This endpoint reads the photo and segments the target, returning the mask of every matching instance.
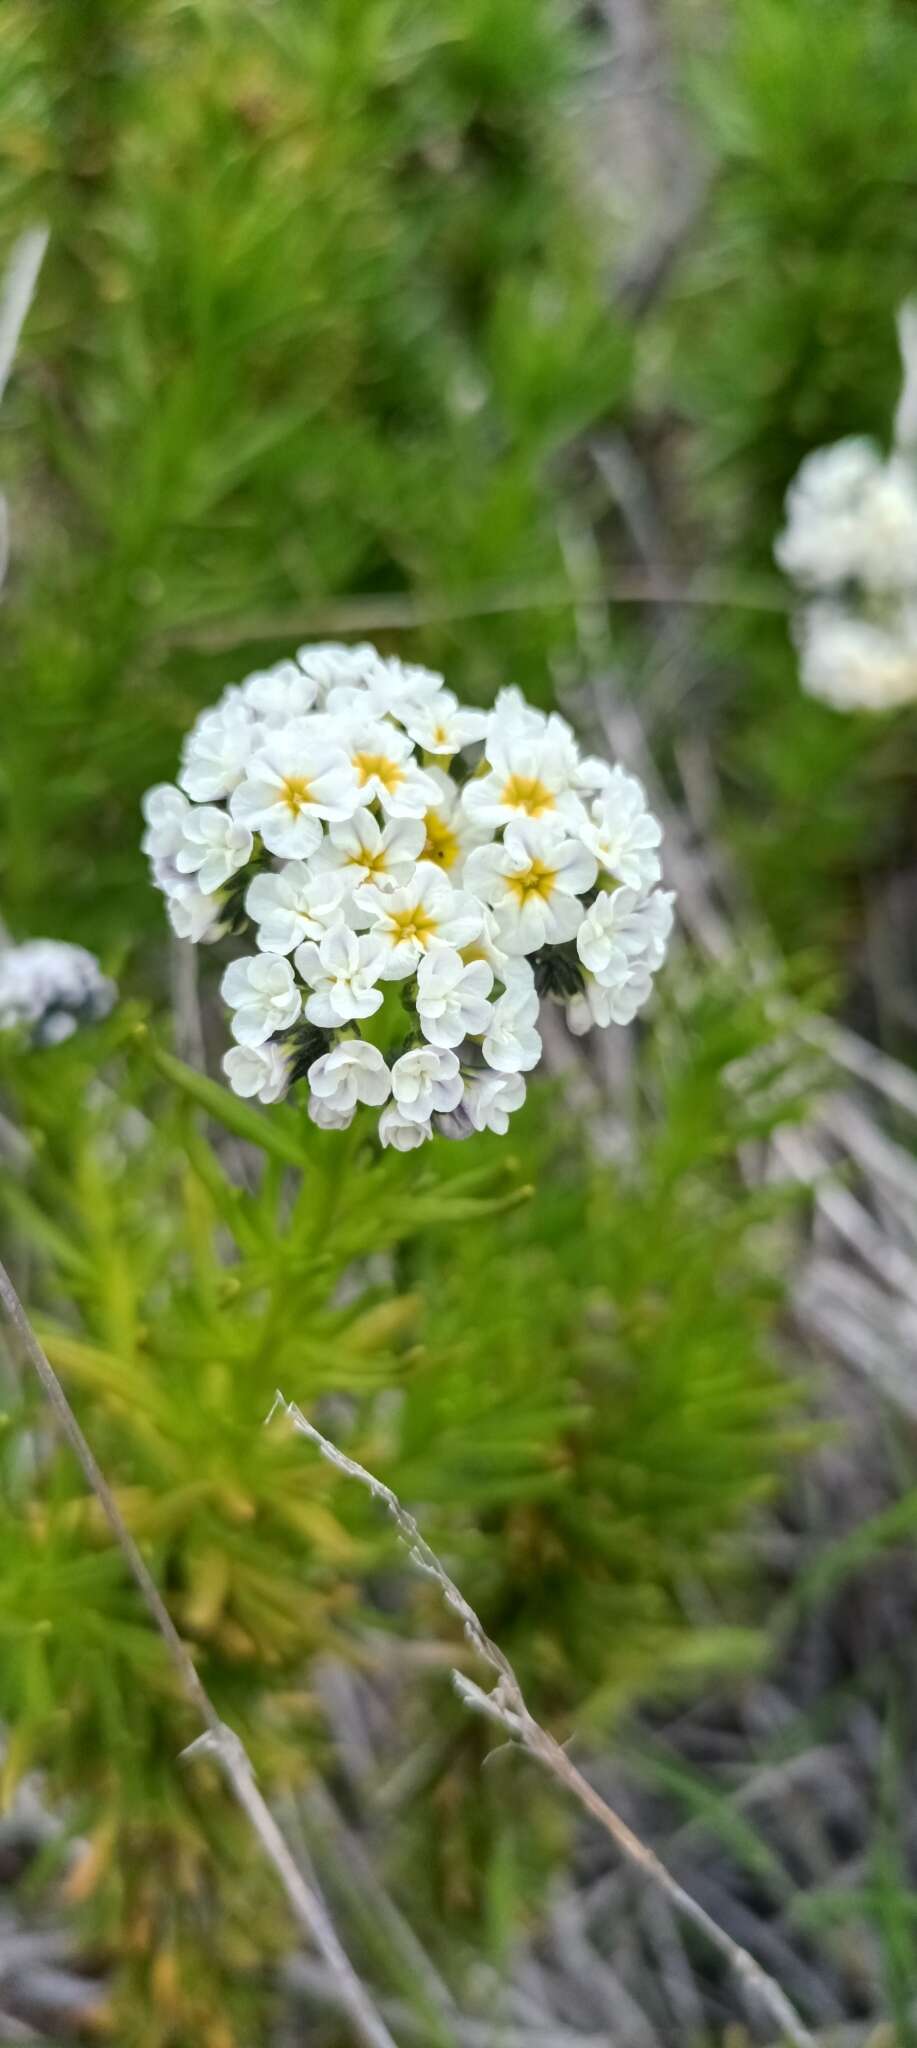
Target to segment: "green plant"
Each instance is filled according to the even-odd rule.
[[[788,1112],[781,1052],[761,1056],[761,1004],[686,986],[641,1064],[634,1159],[618,1169],[592,1161],[584,1133],[537,1098],[511,1154],[503,1140],[431,1147],[432,1159],[376,1153],[361,1132],[318,1134],[291,1102],[260,1114],[161,1051],[129,1014],[57,1050],[8,1063],[8,1080],[36,1154],[30,1175],[4,1188],[6,1221],[38,1262],[31,1293],[45,1304],[37,1323],[220,1712],[241,1732],[266,1783],[290,1787],[323,1766],[326,1738],[307,1675],[318,1654],[372,1661],[372,1630],[442,1633],[435,1600],[402,1573],[373,1509],[263,1422],[276,1386],[331,1423],[342,1443],[424,1509],[425,1521],[552,1723],[602,1726],[637,1691],[754,1653],[733,1553],[719,1538],[772,1483],[788,1434],[786,1388],[769,1352],[784,1201],[739,1191],[735,1148]],[[8,1772],[39,1765],[92,1846],[68,1881],[91,1926],[120,1959],[120,2023],[142,2044],[178,2041],[206,2005],[220,2041],[262,1995],[254,1963],[272,1903],[208,1766],[177,1770],[174,1758],[195,1731],[68,1454],[52,1451],[26,1389],[19,1392],[3,1464],[0,1715],[18,1728]],[[473,1862],[506,1808],[478,1797],[481,1738],[420,1676],[405,1697],[404,1742],[425,1741],[430,1757],[428,1788],[399,1834],[394,1877],[410,1903],[418,1833],[441,1905],[480,1909]],[[725,1625],[699,1638],[682,1611],[684,1577],[721,1585]],[[557,1832],[544,1798],[519,1839],[527,1888]],[[736,1064],[758,1046],[754,1088],[739,1085]],[[380,1607],[372,1589],[381,1569],[401,1590]],[[438,1908],[427,1932],[443,1940]]]

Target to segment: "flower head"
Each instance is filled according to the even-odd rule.
[[[322,642],[232,685],[196,721],[184,745],[178,785],[159,784],[144,798],[144,847],[176,933],[196,943],[230,937],[241,945],[221,981],[234,1041],[223,1067],[233,1091],[270,1104],[308,1079],[308,1117],[322,1130],[344,1130],[365,1105],[376,1109],[381,1144],[411,1150],[438,1134],[460,1138],[483,1128],[503,1133],[541,1056],[540,998],[568,1003],[572,1027],[629,1020],[648,994],[668,941],[672,901],[659,888],[661,831],[636,777],[582,753],[566,719],[530,706],[515,687],[502,688],[490,713],[463,705],[436,672],[364,646]]]

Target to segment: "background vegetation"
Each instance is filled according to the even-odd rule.
[[[912,928],[912,720],[845,720],[802,698],[771,546],[787,481],[809,447],[854,430],[887,434],[898,381],[893,313],[917,281],[917,16],[906,0],[770,0],[573,10],[540,0],[264,0],[7,1],[0,27],[2,239],[44,218],[51,244],[0,420],[12,540],[1,657],[0,911],[11,936],[57,935],[90,944],[124,991],[113,1019],[50,1053],[2,1052],[2,1110],[16,1132],[0,1190],[4,1254],[211,1691],[326,1878],[351,1950],[411,2039],[548,2048],[532,2017],[534,1981],[553,2042],[722,2043],[753,2022],[702,1952],[680,1946],[513,1758],[482,1766],[490,1741],[449,1694],[452,1633],[365,1500],[263,1419],[278,1385],[410,1502],[562,1740],[576,1729],[635,1817],[820,2025],[887,2021],[905,2048],[913,2036],[911,1626],[914,1179],[909,1122],[876,1132],[886,1177],[857,1187],[873,1250],[865,1341],[830,1338],[817,1286],[838,1295],[787,1149],[837,1084],[811,1052],[816,1007],[827,1002],[908,1066],[914,1050]],[[602,1060],[551,1035],[552,1069],[508,1138],[381,1159],[275,1108],[255,1147],[240,1109],[202,1102],[194,1071],[222,1049],[214,959],[191,994],[138,851],[140,793],[174,769],[181,733],[225,684],[310,637],[361,636],[431,664],[482,703],[510,679],[658,774],[686,928],[647,1025]],[[175,1762],[194,1732],[118,1557],[10,1351],[0,1446],[0,1715],[15,1914],[50,1947],[7,1981],[10,2039],[71,2039],[101,2026],[127,2048],[253,2048],[351,2038],[294,1957],[295,1937],[210,1766]],[[695,604],[701,567],[720,599]]]

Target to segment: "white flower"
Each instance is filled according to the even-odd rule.
[[[237,699],[220,708],[204,712],[192,728],[184,747],[179,782],[188,795],[197,802],[212,802],[226,797],[243,778],[257,735],[256,723],[245,706]]]
[[[392,1094],[403,1117],[411,1121],[426,1122],[435,1111],[448,1111],[454,1109],[462,1098],[463,1085],[458,1058],[453,1051],[424,1046],[415,1048],[401,1055],[393,1065],[391,1073]]]
[[[476,937],[482,925],[482,912],[474,898],[454,890],[430,864],[419,863],[411,883],[402,888],[384,891],[375,885],[364,885],[354,892],[355,906],[369,918],[371,930],[384,952],[382,979],[404,979],[415,970],[421,957],[436,940],[459,949]]]
[[[222,809],[215,805],[190,806],[183,820],[181,842],[175,855],[175,867],[180,875],[196,875],[198,889],[205,895],[211,895],[228,881],[230,877],[249,861],[253,848],[252,834],[246,826],[235,821]]]
[[[543,734],[547,725],[547,714],[529,703],[517,686],[509,685],[499,690],[489,716],[488,733],[503,733],[514,727],[530,734]]]
[[[481,848],[469,855],[464,878],[468,890],[481,895],[495,910],[498,941],[509,954],[529,954],[550,943],[560,943],[575,936],[584,911],[578,897],[592,886],[596,875],[596,858],[577,840],[565,836],[559,828],[525,819],[508,823],[502,843]]]
[[[449,875],[454,884],[460,880],[468,854],[478,846],[491,840],[490,828],[476,826],[464,806],[460,788],[448,774],[434,766],[427,771],[430,779],[436,786],[437,796],[424,815],[425,838],[420,857]]]
[[[349,1128],[353,1121],[356,1111],[356,1102],[348,1112],[341,1112],[320,1097],[313,1094],[308,1097],[307,1112],[314,1125],[319,1129],[341,1131]]]
[[[390,657],[381,661],[377,669],[367,681],[375,715],[391,715],[404,722],[412,712],[436,699],[443,689],[443,676],[418,664],[403,663],[398,657]]]
[[[878,713],[917,699],[917,606],[903,606],[890,625],[883,625],[858,617],[840,605],[822,602],[806,606],[797,628],[802,686],[810,694],[840,711],[861,710]]]
[[[170,924],[178,937],[195,944],[214,942],[223,932],[221,901],[212,895],[204,894],[195,881],[176,877],[167,890],[166,909]]]
[[[542,1042],[536,1027],[539,1005],[535,990],[523,992],[510,989],[493,1005],[488,1031],[483,1040],[484,1057],[490,1067],[503,1074],[511,1074],[532,1070],[541,1058]]]
[[[378,1107],[387,1100],[391,1090],[391,1076],[379,1049],[358,1037],[338,1042],[331,1051],[319,1057],[308,1069],[308,1079],[311,1093],[330,1110],[345,1116],[351,1113],[358,1102]]]
[[[626,962],[619,979],[606,981],[586,973],[582,996],[574,999],[575,1006],[572,1022],[568,1011],[568,1020],[575,1035],[580,1035],[592,1025],[605,1029],[612,1024],[628,1026],[651,995],[653,984],[652,976],[646,961],[638,959]]]
[[[805,458],[786,496],[787,523],[775,546],[776,559],[787,574],[809,589],[829,589],[854,578],[874,593],[891,592],[917,586],[917,475],[908,457],[896,452],[886,460],[868,437],[850,437]]]
[[[429,775],[417,766],[410,742],[405,733],[388,720],[357,722],[348,729],[342,720],[342,741],[357,782],[359,803],[366,805],[376,801],[392,817],[419,819],[436,800],[437,790]]]
[[[38,939],[0,949],[0,1031],[26,1026],[35,1044],[47,1046],[58,1043],[72,1035],[80,1023],[97,1021],[110,1011],[117,997],[116,985],[104,976],[95,957],[81,946],[51,939]]]
[[[382,1110],[378,1126],[379,1137],[383,1147],[391,1147],[399,1151],[409,1151],[417,1148],[433,1136],[432,1124],[428,1121],[415,1119],[404,1114],[395,1103],[391,1102]]]
[[[645,792],[638,779],[617,766],[610,773],[608,781],[594,800],[589,817],[581,829],[582,841],[596,857],[600,868],[628,887],[642,891],[658,880],[662,868],[657,851],[662,839],[661,825],[646,806]]]
[[[259,1046],[234,1045],[224,1056],[222,1065],[233,1092],[242,1098],[256,1097],[264,1104],[271,1104],[281,1099],[288,1086],[289,1064],[281,1048],[271,1041]]]
[[[465,747],[484,738],[488,728],[488,713],[462,706],[453,692],[442,688],[426,702],[414,709],[408,708],[404,713],[404,724],[412,740],[426,752],[451,757]]]
[[[148,789],[143,797],[141,807],[147,825],[141,840],[141,847],[153,864],[157,887],[167,888],[169,875],[176,876],[174,858],[183,840],[185,820],[191,807],[187,798],[178,788],[169,784],[159,784]]]
[[[636,891],[621,887],[610,893],[602,890],[583,917],[577,936],[577,952],[582,963],[604,985],[613,986],[625,980],[633,964],[642,963],[651,974],[662,964],[673,922],[673,896],[668,892],[654,891],[642,898]]]
[[[507,725],[491,724],[486,743],[487,773],[472,776],[463,788],[463,803],[474,823],[493,828],[521,819],[577,825],[584,814],[573,783],[576,766],[558,720],[557,731],[536,732],[514,722]]]
[[[480,1072],[466,1077],[463,1104],[475,1129],[481,1132],[488,1129],[499,1135],[505,1135],[508,1129],[510,1114],[525,1103],[526,1085],[521,1073]]]
[[[246,913],[258,926],[256,942],[260,952],[289,953],[306,939],[321,939],[323,933],[344,922],[343,889],[336,875],[319,873],[301,861],[290,861],[277,871],[256,875],[249,886],[245,900]]]
[[[315,722],[304,716],[264,735],[262,745],[247,766],[246,778],[233,792],[230,802],[231,813],[239,822],[260,833],[266,847],[274,854],[295,859],[307,857],[320,844],[323,820],[341,820],[351,815],[359,799],[354,774],[344,749],[315,732]]]
[[[325,642],[302,646],[297,650],[296,661],[306,676],[314,681],[320,701],[326,701],[331,690],[338,686],[366,688],[373,677],[383,670],[384,665],[376,649],[367,642],[352,646],[341,643]]]
[[[301,993],[294,980],[289,960],[270,954],[257,954],[234,960],[225,971],[221,985],[222,996],[235,1013],[232,1022],[233,1035],[241,1045],[259,1047],[275,1032],[285,1030],[294,1023],[301,1011]]]
[[[407,884],[411,879],[424,845],[424,823],[418,818],[391,818],[383,828],[370,810],[360,809],[345,823],[332,825],[313,859],[313,869],[327,871],[343,889],[351,890],[366,883],[375,883],[381,887]]]
[[[318,692],[318,683],[314,676],[307,675],[295,661],[282,661],[270,669],[253,673],[240,685],[239,698],[254,713],[270,725],[281,725],[310,711]]]
[[[424,954],[417,969],[417,1013],[425,1037],[433,1046],[450,1049],[458,1046],[467,1035],[479,1035],[486,1030],[492,1012],[488,997],[493,985],[493,971],[482,959],[466,965],[459,953],[449,946],[437,945]]]
[[[370,1017],[382,1006],[383,994],[375,985],[383,960],[377,942],[369,935],[359,935],[342,925],[326,932],[318,944],[311,942],[299,946],[294,957],[297,970],[314,991],[305,1002],[305,1014],[310,1021],[323,1028],[336,1029],[348,1021]]]

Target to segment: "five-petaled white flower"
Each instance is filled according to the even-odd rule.
[[[392,1094],[402,1115],[411,1121],[426,1122],[434,1112],[453,1110],[462,1097],[463,1085],[458,1058],[452,1050],[441,1050],[432,1046],[418,1046],[401,1055],[393,1064],[391,1072]]]
[[[245,775],[251,756],[255,728],[252,715],[240,699],[234,699],[222,706],[202,714],[189,733],[184,749],[179,781],[183,790],[196,802],[214,802],[228,796]]]
[[[505,1073],[495,1072],[475,1072],[466,1078],[463,1105],[475,1129],[480,1132],[488,1129],[499,1135],[505,1135],[508,1129],[510,1114],[524,1104],[527,1086],[520,1072]]]
[[[327,872],[340,880],[340,885],[350,891],[366,883],[375,883],[381,887],[404,885],[410,881],[424,846],[424,824],[420,818],[391,818],[382,828],[371,810],[361,808],[348,822],[332,825],[313,859],[313,870]]]
[[[216,805],[191,805],[183,820],[181,842],[175,855],[175,867],[180,875],[194,875],[203,894],[210,895],[223,886],[251,857],[253,842],[251,831]]]
[[[301,1011],[301,991],[295,983],[292,968],[287,959],[272,954],[257,954],[237,959],[228,966],[221,982],[221,992],[228,1005],[235,1012],[232,1022],[233,1035],[241,1045],[258,1047],[277,1031],[285,1030],[295,1022]]]
[[[466,747],[484,738],[488,728],[488,713],[462,706],[452,691],[441,689],[420,706],[404,711],[404,725],[410,737],[425,753],[451,757]]]
[[[482,847],[469,856],[464,879],[468,889],[481,895],[495,910],[498,941],[509,954],[529,954],[550,943],[560,943],[575,936],[584,911],[579,898],[592,886],[596,875],[596,858],[576,839],[565,836],[558,826],[527,819],[514,821],[507,826],[502,843]]]
[[[389,720],[368,721],[355,720],[342,740],[357,783],[359,804],[366,805],[376,802],[391,817],[420,819],[436,798],[436,788],[427,773],[418,767],[408,736]]]
[[[312,1094],[332,1110],[343,1116],[352,1112],[359,1101],[377,1107],[386,1101],[391,1091],[391,1075],[378,1047],[358,1038],[339,1041],[329,1052],[320,1056],[309,1068],[307,1077]]]
[[[662,840],[661,826],[646,805],[645,793],[639,780],[616,766],[592,804],[590,815],[581,828],[582,841],[595,856],[600,868],[626,886],[641,891],[651,887],[659,878],[661,866],[657,850]]]
[[[636,891],[622,887],[611,892],[601,891],[582,919],[577,935],[577,950],[583,965],[603,983],[610,986],[624,979],[628,962],[643,961],[651,973],[662,965],[673,921],[673,899],[670,893],[658,890],[641,897]]]
[[[495,828],[522,819],[578,824],[583,816],[582,804],[570,785],[570,768],[566,750],[553,735],[531,731],[526,727],[512,724],[490,729],[486,744],[487,773],[472,776],[463,788],[463,802],[472,820],[479,825]]]
[[[178,937],[195,944],[212,942],[221,936],[223,930],[221,900],[211,895],[204,894],[194,880],[177,877],[166,889],[166,909],[170,924]]]
[[[246,912],[257,925],[257,945],[261,952],[289,953],[306,939],[320,939],[326,931],[344,922],[343,888],[335,875],[315,872],[314,866],[291,860],[278,871],[256,875],[250,884],[245,899]]]
[[[483,1040],[483,1053],[488,1065],[499,1073],[511,1074],[532,1070],[541,1058],[542,1042],[536,1027],[539,1007],[536,991],[520,991],[510,988],[493,1006],[488,1030]]]
[[[326,932],[318,944],[310,941],[298,947],[294,957],[297,970],[313,991],[304,1004],[308,1020],[325,1029],[338,1029],[342,1023],[369,1017],[381,1007],[384,993],[375,985],[382,962],[377,943],[370,934],[359,935],[342,924]]]
[[[385,891],[374,884],[361,886],[354,893],[355,907],[368,918],[371,932],[378,939],[385,958],[381,971],[382,979],[403,979],[412,973],[432,943],[439,941],[459,949],[475,938],[482,927],[482,912],[474,899],[453,889],[432,865],[421,862],[416,869],[411,882],[406,887]]]
[[[417,970],[417,1013],[425,1037],[432,1046],[449,1049],[459,1046],[467,1035],[481,1035],[487,1028],[491,1014],[489,998],[494,979],[491,967],[483,959],[466,964],[454,948],[439,943],[423,955]]]
[[[344,748],[316,732],[309,718],[297,718],[280,728],[266,731],[262,747],[247,764],[246,777],[233,792],[230,802],[231,813],[239,822],[260,833],[266,847],[276,855],[296,859],[308,857],[322,840],[322,820],[338,821],[350,816],[359,801],[355,775]]]
[[[233,1092],[244,1098],[257,1097],[264,1105],[279,1101],[285,1093],[289,1082],[289,1063],[281,1047],[273,1042],[269,1041],[260,1046],[234,1045],[224,1056],[222,1065]]]
[[[318,692],[318,682],[314,677],[307,675],[297,662],[286,660],[269,669],[251,674],[240,687],[240,700],[269,725],[284,725],[292,719],[306,714],[315,702]]]

